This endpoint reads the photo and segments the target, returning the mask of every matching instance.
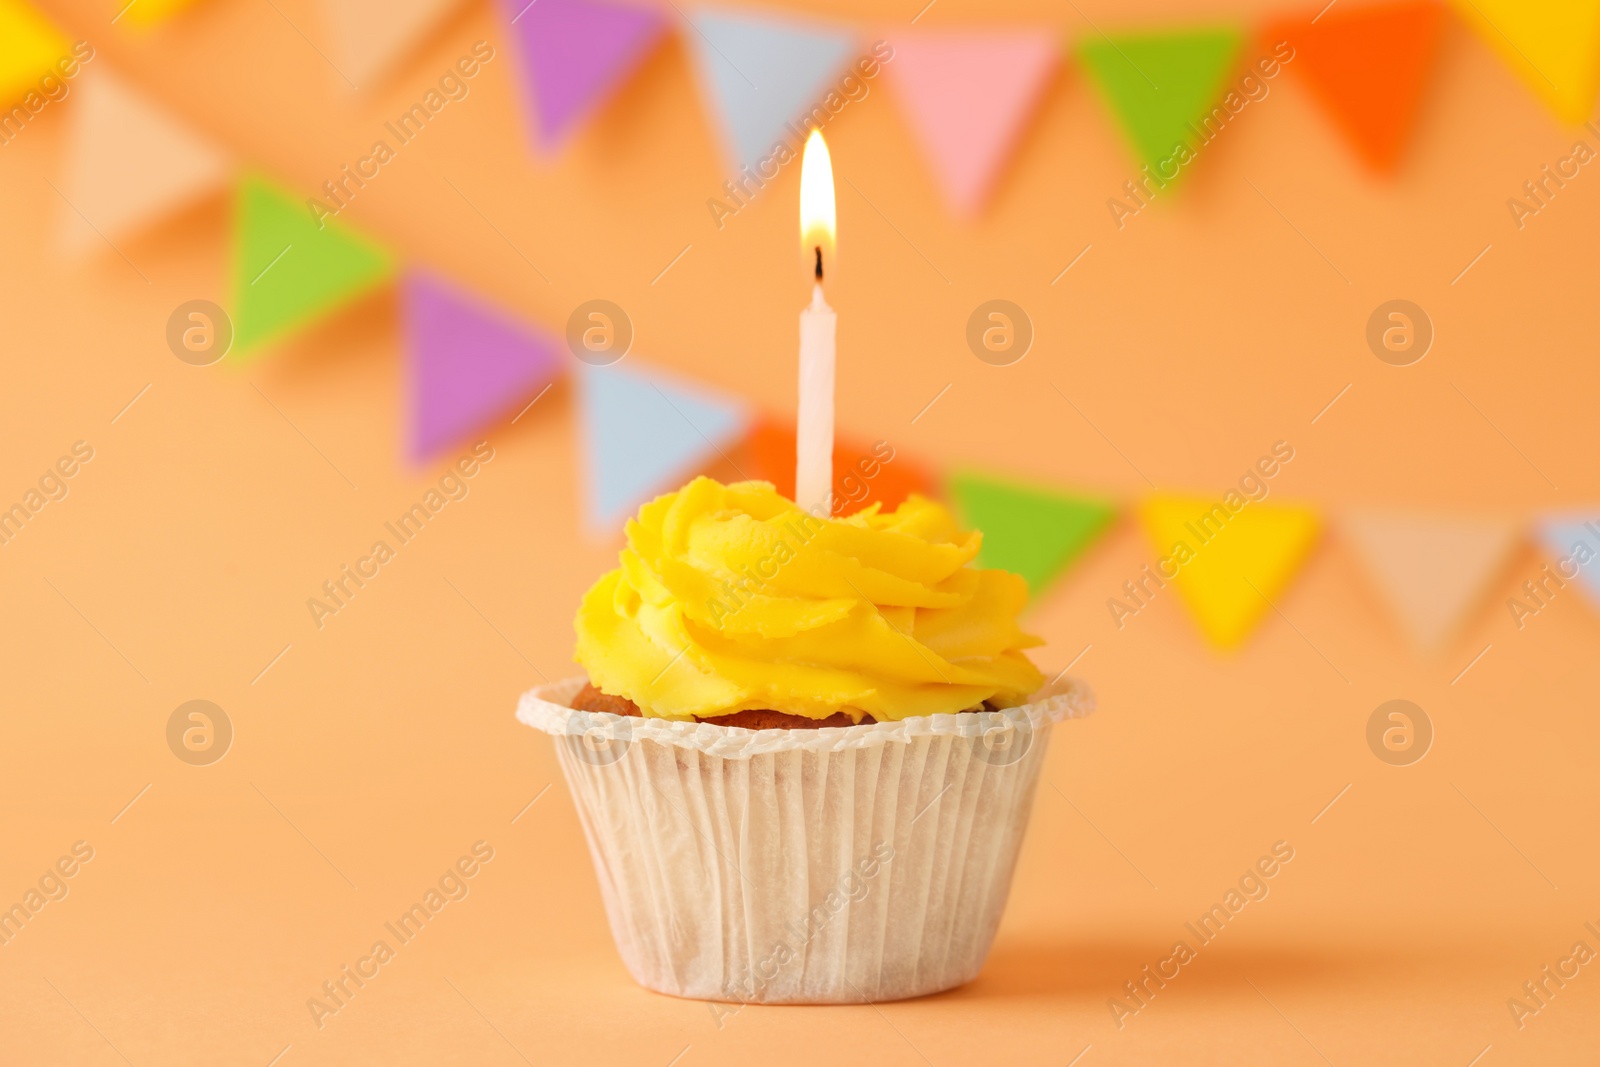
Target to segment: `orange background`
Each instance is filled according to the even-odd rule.
[[[0,955],[0,1043],[6,1063],[519,1063],[975,1062],[1112,1063],[1469,1063],[1585,1063],[1600,1037],[1600,977],[1589,966],[1519,1032],[1504,1003],[1600,920],[1596,612],[1570,587],[1519,633],[1502,603],[1544,560],[1528,549],[1445,653],[1413,655],[1335,529],[1241,653],[1212,655],[1172,594],[1116,631],[1104,603],[1151,556],[1126,518],[1033,611],[1048,674],[1092,646],[1073,670],[1099,691],[1101,712],[1057,733],[1007,914],[986,972],[967,989],[911,1003],[832,1009],[749,1008],[731,1019],[635,988],[613,952],[585,847],[548,741],[511,718],[520,691],[572,673],[570,619],[579,595],[617,550],[581,537],[572,395],[560,385],[515,425],[490,428],[496,459],[345,611],[315,630],[304,603],[439,475],[400,463],[402,395],[394,297],[379,296],[247,366],[188,367],[165,348],[165,320],[183,300],[227,300],[226,198],[214,198],[121,250],[71,265],[52,254],[70,97],[0,151],[0,303],[9,385],[0,396],[0,498],[10,504],[80,438],[96,456],[0,556],[6,771],[0,778],[0,903],[16,900],[80,838],[96,856]],[[1132,500],[1149,487],[1218,492],[1280,438],[1296,446],[1274,499],[1523,515],[1600,500],[1593,334],[1600,179],[1582,174],[1519,233],[1504,203],[1574,140],[1482,42],[1450,20],[1407,161],[1393,181],[1370,178],[1289,70],[1195,165],[1184,189],[1115,230],[1104,203],[1137,169],[1111,118],[1069,62],[981,220],[951,219],[881,79],[828,130],[841,196],[839,425],[945,469],[964,462]],[[584,299],[614,299],[636,323],[635,355],[785,413],[794,404],[796,167],[718,232],[704,207],[723,171],[683,44],[674,38],[554,163],[529,154],[501,13],[473,2],[383,86],[353,94],[298,30],[328,50],[313,0],[210,0],[148,35],[109,22],[113,5],[53,0],[41,5],[105,62],[242,158],[309,194],[481,37],[499,56],[344,216],[396,249],[553,329]],[[1105,1004],[1278,839],[1297,849],[1270,892],[1120,1031]],[[478,839],[496,850],[470,889],[319,1032],[304,1005]],[[1067,35],[1222,14],[1264,18],[1279,4],[1093,3],[1059,17],[1042,4],[939,1],[919,26],[1046,20]],[[1028,358],[1006,369],[980,364],[962,340],[970,309],[999,296],[1027,308],[1038,334]],[[1395,296],[1421,303],[1438,329],[1429,357],[1407,369],[1380,364],[1362,338],[1370,310]],[[1427,758],[1403,769],[1375,760],[1363,737],[1373,707],[1398,696],[1426,708],[1438,735]],[[194,697],[218,702],[237,730],[225,760],[191,768],[166,750],[167,716]],[[811,10],[902,25],[915,6],[872,2]]]

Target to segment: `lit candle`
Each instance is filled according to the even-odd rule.
[[[807,269],[813,280],[812,302],[800,314],[799,391],[797,425],[796,503],[813,512],[821,505],[823,516],[832,512],[831,496],[834,406],[836,316],[823,297],[824,271],[835,269],[836,233],[834,186],[830,155],[819,131],[813,129],[806,143],[802,162],[800,202],[801,246]]]

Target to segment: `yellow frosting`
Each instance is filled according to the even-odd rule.
[[[960,531],[946,508],[915,495],[893,512],[881,513],[877,505],[843,519],[815,519],[764,482],[721,483],[702,477],[647,504],[628,525],[619,568],[601,577],[586,594],[576,619],[577,659],[600,691],[629,698],[649,716],[677,719],[714,717],[748,709],[771,709],[819,719],[843,710],[858,722],[865,713],[881,721],[967,709],[986,701],[1013,707],[1042,684],[1042,676],[1020,649],[1043,643],[1019,629],[1016,618],[1028,599],[1025,581],[1015,574],[969,567],[981,544],[981,533]]]

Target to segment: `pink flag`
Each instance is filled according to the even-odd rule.
[[[883,67],[894,85],[909,123],[935,173],[946,200],[957,213],[972,217],[984,206],[1003,167],[1048,88],[1058,66],[1060,46],[1053,33],[1043,31],[971,32],[955,33],[927,31],[893,37],[894,59]]]

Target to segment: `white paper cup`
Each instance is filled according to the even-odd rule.
[[[862,1003],[925,995],[958,986],[978,974],[997,931],[1053,724],[1093,711],[1093,697],[1083,684],[1067,679],[1020,708],[813,730],[755,730],[572,710],[568,704],[586,682],[581,677],[535,689],[522,697],[517,718],[552,735],[589,844],[612,932],[625,965],[642,986],[675,996],[742,1003]]]

